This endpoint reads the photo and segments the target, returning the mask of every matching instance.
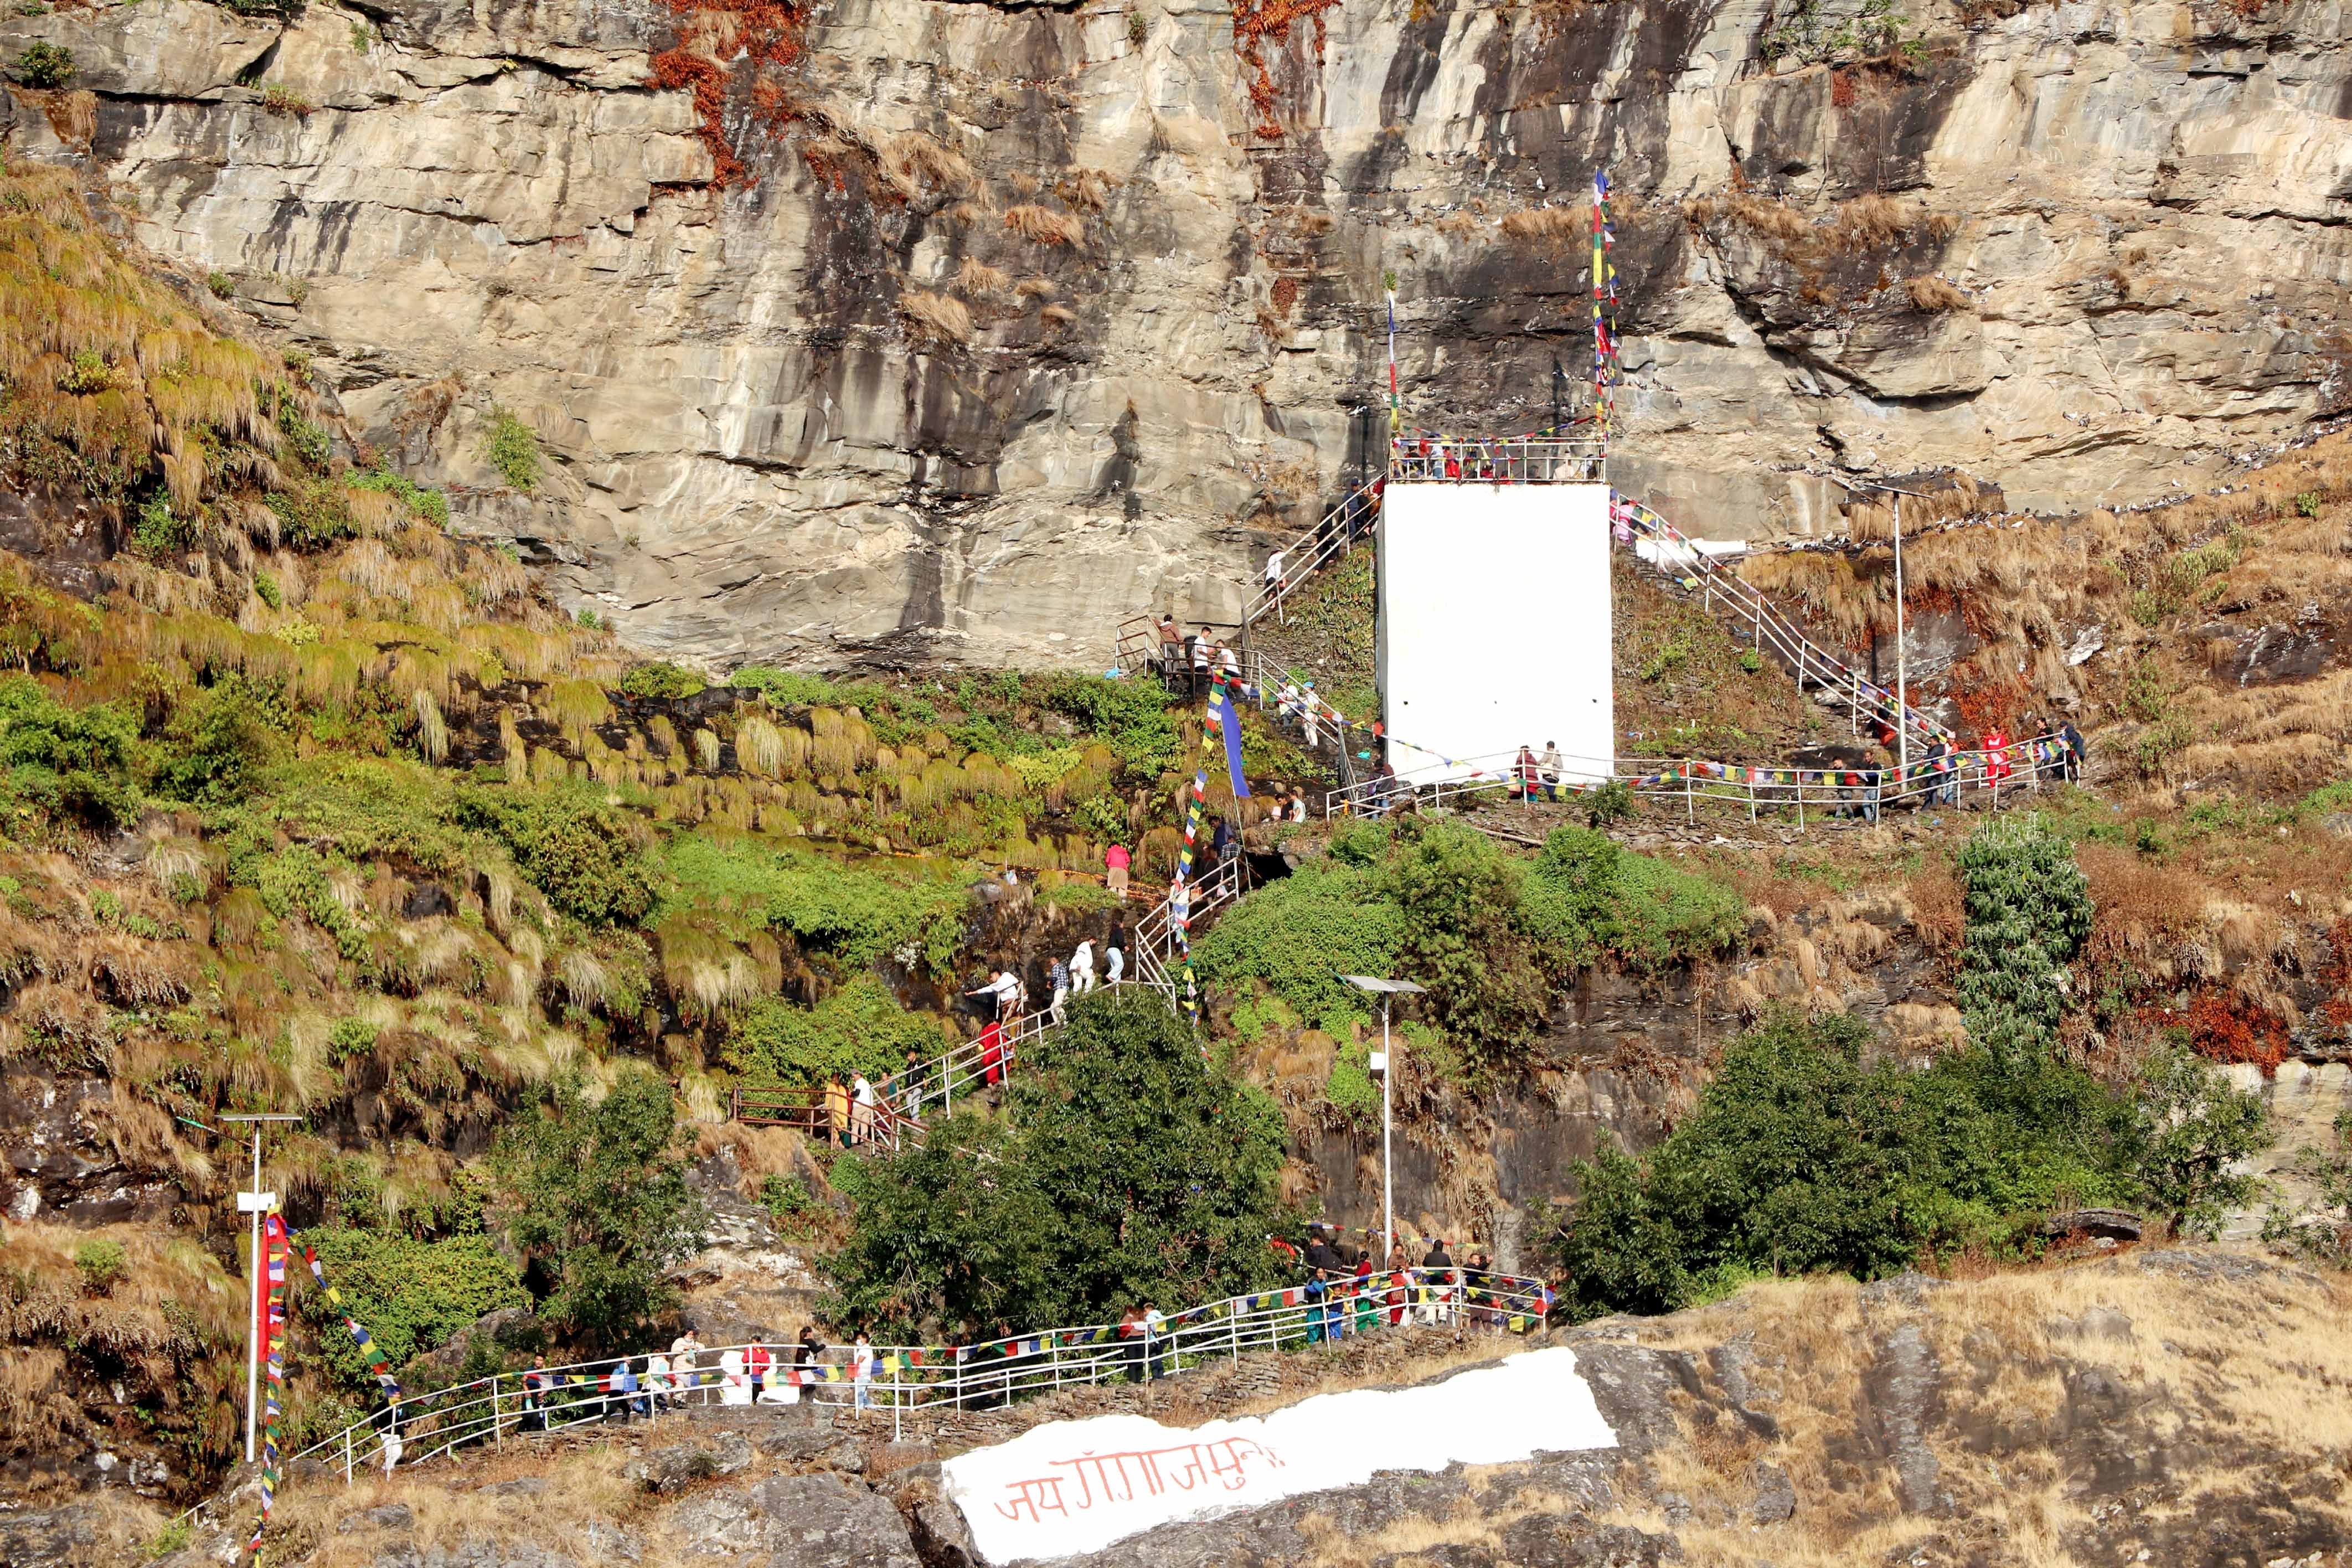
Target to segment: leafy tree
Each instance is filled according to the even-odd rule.
[[[2229,1169],[2271,1142],[2270,1117],[2258,1094],[2236,1089],[2216,1067],[2177,1040],[2167,1040],[2142,1063],[2137,1111],[2144,1144],[2140,1165],[2149,1201],[2168,1218],[2174,1234],[2211,1239],[2219,1235],[2225,1214],[2250,1203],[2261,1183],[2257,1177]]]
[[[838,1159],[834,1169],[834,1185],[856,1206],[852,1235],[829,1265],[835,1289],[826,1312],[837,1321],[904,1327],[921,1336],[939,1330],[976,1336],[994,1334],[998,1325],[1028,1326],[1045,1321],[1040,1308],[1055,1298],[1054,1216],[1012,1129],[1001,1121],[962,1111],[932,1122],[923,1145],[883,1160]]]
[[[1261,981],[1302,1016],[1328,1026],[1360,1012],[1360,998],[1337,977],[1342,973],[1386,974],[1394,972],[1403,931],[1402,913],[1382,895],[1377,873],[1335,856],[1304,864],[1291,876],[1268,884],[1223,912],[1195,950],[1196,969],[1210,984],[1233,984],[1248,978]]]
[[[1548,1009],[1549,987],[1533,942],[1518,922],[1523,868],[1486,837],[1456,822],[1424,824],[1413,817],[1402,831],[1387,868],[1386,891],[1404,917],[1398,967],[1428,988],[1427,1011],[1460,1047],[1487,1058],[1523,1041],[1542,1021]]]
[[[858,1204],[851,1240],[833,1263],[840,1316],[908,1331],[993,1332],[998,1325],[1097,1320],[1147,1297],[1164,1305],[1214,1298],[1274,1282],[1280,1274],[1265,1237],[1291,1224],[1276,1195],[1285,1140],[1279,1109],[1222,1066],[1203,1063],[1193,1034],[1156,997],[1132,990],[1073,998],[1066,1027],[1028,1047],[1008,1095],[1012,1131],[961,1116],[940,1122],[923,1149],[869,1164],[837,1163],[836,1178]]]
[[[1157,681],[1108,680],[1098,677],[1065,674],[1052,677],[1044,693],[1047,705],[1084,724],[1089,733],[1109,746],[1126,770],[1144,776],[1156,776],[1173,764],[1181,742],[1176,710]]]
[[[2053,1051],[2071,980],[2066,966],[2080,950],[2090,931],[2095,908],[2069,841],[2037,813],[2000,817],[1977,831],[1960,851],[1965,921],[1958,998],[1971,1040],[2013,1068],[2045,1058]]]
[[[816,1085],[835,1076],[863,1072],[877,1079],[903,1067],[908,1050],[919,1050],[928,1058],[942,1050],[945,1041],[936,1020],[901,1008],[891,992],[872,975],[857,975],[813,1007],[799,1007],[779,998],[767,998],[745,1010],[733,1023],[723,1054],[726,1065],[750,1083],[763,1085]]]
[[[1581,1310],[1664,1311],[1706,1297],[1717,1282],[1751,1272],[1803,1273],[1832,1269],[1870,1279],[1905,1267],[1922,1254],[1976,1245],[2012,1253],[2029,1247],[2039,1221],[2062,1194],[2087,1202],[2127,1200],[2138,1185],[2130,1107],[2071,1066],[2043,1063],[2032,1079],[2053,1106],[2035,1115],[2019,1110],[2018,1078],[1979,1048],[1940,1059],[1923,1072],[1865,1058],[1868,1028],[1847,1014],[1811,1018],[1784,1010],[1731,1045],[1696,1110],[1643,1162],[1610,1151],[1576,1169],[1582,1196],[1560,1224],[1558,1255],[1570,1277],[1569,1300]]]
[[[687,1187],[670,1088],[647,1068],[625,1068],[600,1100],[575,1077],[555,1082],[546,1101],[511,1123],[496,1148],[496,1162],[509,1202],[507,1235],[530,1261],[545,1316],[596,1342],[622,1341],[670,1304],[676,1290],[662,1279],[667,1269],[701,1246],[705,1210]]]
[[[620,689],[628,696],[643,699],[683,700],[697,695],[705,689],[706,683],[698,674],[666,660],[632,666],[623,676]]]

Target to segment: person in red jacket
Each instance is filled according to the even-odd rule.
[[[772,1363],[771,1352],[764,1344],[754,1342],[748,1347],[745,1356],[745,1368],[750,1380],[753,1404],[762,1402],[767,1390],[769,1373]]]
[[[2009,739],[2000,728],[1997,725],[1982,732],[1980,744],[1986,753],[1986,777],[1989,784],[1997,784],[2011,776],[2012,769],[2008,754]]]

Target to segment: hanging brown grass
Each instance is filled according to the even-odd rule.
[[[684,1017],[707,1020],[727,1008],[754,999],[761,992],[759,970],[749,955],[731,943],[683,921],[674,921],[664,925],[658,935],[663,976]]]
[[[528,751],[512,710],[501,710],[499,718],[499,731],[503,771],[509,783],[517,785],[524,784],[529,776]]]
[[[1023,300],[1052,300],[1057,294],[1057,287],[1052,280],[1041,276],[1033,276],[1022,279],[1015,290],[1017,297]]]
[[[1003,215],[1003,223],[1006,230],[1034,243],[1050,247],[1076,247],[1084,242],[1086,236],[1084,222],[1072,215],[1056,212],[1034,204],[1024,204],[1008,209]]]
[[[1906,292],[1915,309],[1927,313],[1937,313],[1973,309],[1973,302],[1966,293],[1942,278],[1932,274],[1911,277],[1905,283]]]
[[[449,752],[450,732],[441,710],[431,690],[420,686],[414,692],[413,703],[417,727],[417,741],[420,752],[427,762],[437,766],[446,762]]]
[[[1008,272],[967,256],[954,277],[954,286],[969,299],[984,299],[1003,294],[1012,288],[1012,279]]]
[[[1055,183],[1055,195],[1074,209],[1090,212],[1100,212],[1107,206],[1110,193],[1124,182],[1108,171],[1092,168],[1079,168],[1063,175]]]
[[[1500,221],[1500,227],[1506,237],[1523,243],[1555,242],[1574,237],[1590,230],[1590,217],[1568,207],[1548,206],[1510,213]]]
[[[968,346],[974,333],[970,310],[961,301],[950,296],[913,289],[901,296],[900,308],[913,335],[951,347]]]
[[[923,194],[958,195],[972,187],[972,168],[962,153],[943,145],[924,132],[910,131],[894,137],[884,146],[877,163],[887,180],[902,197],[911,198]]]
[[[1077,321],[1076,312],[1063,305],[1052,304],[1045,307],[1040,312],[1040,320],[1047,325],[1056,328],[1066,327]],[[1286,333],[1283,341],[1287,341]]]
[[[721,747],[719,737],[709,727],[695,730],[692,739],[696,759],[699,766],[708,772],[716,772],[720,765]]]

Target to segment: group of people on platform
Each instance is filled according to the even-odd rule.
[[[1502,1331],[1516,1305],[1497,1284],[1491,1256],[1475,1245],[1458,1264],[1441,1237],[1433,1239],[1416,1265],[1401,1238],[1390,1246],[1385,1265],[1378,1263],[1379,1234],[1366,1229],[1361,1247],[1347,1239],[1345,1231],[1320,1222],[1310,1224],[1304,1248],[1279,1242],[1277,1247],[1297,1254],[1309,1310],[1307,1333],[1310,1343],[1336,1340],[1381,1326],[1465,1324]],[[1418,1293],[1403,1278],[1417,1268]],[[1529,1303],[1516,1303],[1517,1311],[1530,1311]]]
[[[796,1342],[773,1346],[761,1342],[725,1349],[712,1357],[690,1328],[680,1334],[667,1350],[640,1357],[622,1357],[599,1373],[551,1371],[543,1354],[536,1355],[522,1379],[520,1430],[540,1431],[588,1419],[625,1422],[692,1405],[800,1404],[804,1392],[828,1381],[824,1360],[828,1348],[813,1325],[804,1324]],[[877,1357],[867,1335],[861,1331],[850,1343],[845,1373],[855,1410],[871,1409]]]
[[[1230,642],[1220,641],[1214,629],[1204,625],[1195,633],[1186,634],[1171,615],[1164,615],[1157,626],[1158,647],[1154,664],[1166,687],[1172,692],[1188,698],[1207,695],[1218,673],[1244,699],[1255,695],[1243,680],[1243,664]]]

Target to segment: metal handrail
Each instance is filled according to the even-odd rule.
[[[1801,690],[1810,677],[1818,688],[1837,690],[1847,701],[1855,731],[1864,718],[1885,721],[1907,734],[1916,748],[1951,739],[1950,733],[1814,643],[1796,622],[1774,606],[1767,595],[1733,572],[1725,569],[1650,508],[1612,491],[1612,520],[1658,543],[1679,563],[1686,563],[1702,595],[1703,607],[1711,614],[1719,596],[1750,626],[1759,651],[1768,648],[1796,676]],[[1650,563],[1660,571],[1673,576],[1663,558]]]
[[[1283,542],[1275,552],[1284,556],[1284,571],[1275,582],[1263,584],[1246,603],[1243,614],[1243,627],[1249,627],[1270,610],[1279,610],[1290,594],[1324,566],[1349,552],[1361,531],[1356,519],[1378,509],[1384,476],[1359,484],[1324,511],[1316,522]]]
[[[1388,478],[1412,482],[1502,483],[1604,483],[1607,444],[1601,437],[1568,437],[1547,436],[1455,438],[1398,435],[1391,440]]]
[[[1523,795],[1531,805],[1538,794],[1559,799],[1594,788],[1593,776],[1603,772],[1641,798],[1682,802],[1693,817],[1698,805],[1744,806],[1752,822],[1765,810],[1794,808],[1801,826],[1807,808],[1872,812],[1906,802],[1958,804],[1966,791],[1990,796],[1994,809],[2021,789],[2038,789],[2044,775],[2066,771],[2068,749],[2062,736],[2054,732],[1994,748],[1916,757],[1906,766],[1892,763],[1847,768],[1778,764],[1737,764],[1701,759],[1617,759],[1562,758],[1561,781],[1552,785],[1538,778],[1536,791]],[[1393,782],[1377,779],[1325,795],[1324,816],[1380,815],[1409,805],[1421,809],[1475,795],[1517,791],[1520,784],[1516,752],[1454,761],[1448,767],[1472,770],[1466,774],[1430,766],[1398,773]]]
[[[1129,1334],[1123,1324],[1094,1324],[1018,1334],[962,1346],[871,1345],[870,1376],[855,1376],[853,1346],[826,1346],[814,1360],[800,1361],[796,1345],[742,1344],[693,1349],[690,1366],[640,1376],[636,1391],[608,1391],[604,1379],[623,1360],[634,1372],[669,1351],[656,1347],[521,1373],[501,1373],[409,1396],[324,1436],[285,1461],[289,1476],[306,1460],[341,1467],[347,1485],[363,1469],[409,1468],[468,1449],[681,1405],[774,1405],[799,1402],[891,1410],[895,1434],[910,1411],[992,1405],[1066,1387],[1128,1379],[1156,1380],[1257,1349],[1286,1350],[1399,1326],[1464,1323],[1523,1333],[1541,1325],[1552,1304],[1549,1291],[1536,1279],[1456,1268],[1414,1268],[1340,1279],[1322,1289],[1300,1284],[1223,1299],[1166,1317],[1157,1328]],[[749,1368],[754,1348],[771,1354],[766,1388],[754,1389]]]

